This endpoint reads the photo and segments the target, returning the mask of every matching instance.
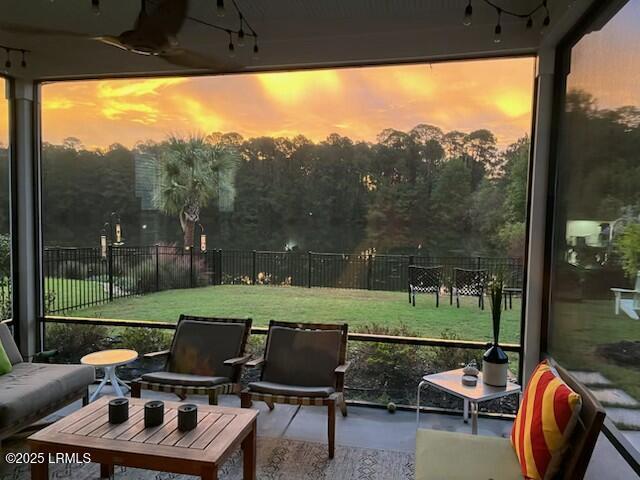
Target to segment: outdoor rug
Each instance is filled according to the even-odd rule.
[[[414,457],[411,453],[348,447],[336,445],[335,459],[328,460],[326,445],[294,440],[259,437],[257,457],[257,480],[264,480],[403,480],[414,479]],[[92,464],[50,465],[50,478],[57,480],[92,480],[99,479],[99,465]],[[4,461],[5,454],[10,451],[27,451],[27,446],[25,440],[2,443],[2,465],[0,469],[0,480],[30,480],[30,468],[25,465],[7,465]],[[196,477],[122,467],[116,467],[115,480],[192,480]],[[219,475],[220,480],[242,480],[242,456],[238,451],[220,468]]]

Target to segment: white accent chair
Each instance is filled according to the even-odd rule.
[[[638,312],[640,309],[640,270],[636,276],[635,289],[611,288],[611,290],[615,296],[615,314],[618,315],[621,310],[632,319],[636,320],[640,319]]]

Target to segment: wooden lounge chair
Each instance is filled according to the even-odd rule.
[[[239,384],[242,365],[251,358],[244,353],[252,322],[250,319],[216,318],[181,315],[178,322],[170,350],[145,354],[147,358],[162,356],[168,357],[163,371],[144,374],[132,382],[132,397],[140,398],[142,389],[173,393],[184,399],[188,395],[208,395],[210,404],[216,406],[219,394],[239,393],[241,389]]]
[[[416,480],[453,480],[474,479],[523,480],[520,466],[514,449],[509,438],[481,436],[443,431],[421,429],[417,431],[416,448]],[[581,480],[584,476],[601,428],[605,415],[604,409],[589,390],[575,380],[565,369],[553,364],[560,376],[568,386],[582,397],[582,405],[578,421],[571,437],[569,450],[563,458],[561,472],[555,478],[567,480]]]
[[[426,267],[414,265],[409,265],[408,269],[409,277],[408,287],[409,301],[415,308],[415,303],[416,293],[434,293],[436,300],[436,307],[439,307],[439,300],[440,290],[442,286],[443,266]]]
[[[454,268],[453,275],[453,280],[452,287],[450,291],[450,302],[451,306],[455,295],[457,308],[460,308],[460,296],[473,296],[478,297],[478,306],[484,310],[484,297],[488,276],[487,270],[474,270],[458,268]]]
[[[611,289],[615,296],[615,314],[618,315],[621,310],[632,319],[637,320],[640,318],[638,314],[640,310],[640,270],[637,275],[634,289],[612,288]]]
[[[347,415],[346,405],[343,392],[344,376],[349,364],[345,362],[348,331],[347,324],[336,324],[294,323],[270,321],[264,356],[246,363],[247,368],[262,366],[260,381],[251,383],[241,394],[241,403],[243,408],[250,408],[253,401],[264,401],[272,411],[275,403],[308,406],[328,406],[328,440],[329,458],[333,458],[335,449],[335,407],[339,406],[343,415]]]

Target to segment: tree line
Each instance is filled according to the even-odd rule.
[[[408,131],[384,129],[374,142],[355,141],[335,133],[316,143],[301,135],[292,138],[274,137],[244,138],[236,133],[220,133],[139,143],[133,150],[116,143],[104,149],[85,149],[78,139],[70,138],[60,145],[43,144],[45,242],[49,245],[96,246],[99,234],[113,211],[121,218],[125,238],[128,244],[139,244],[153,227],[156,242],[182,244],[186,240],[178,207],[168,208],[167,201],[176,202],[176,193],[184,189],[196,196],[198,182],[213,186],[198,210],[197,221],[209,237],[210,247],[268,250],[297,249],[319,251],[431,254],[436,255],[522,255],[523,248],[529,139],[525,136],[501,152],[494,134],[484,129],[467,133],[456,131],[444,132],[436,126],[421,124]],[[145,180],[135,166],[138,155],[151,156],[157,164],[156,181],[155,205],[157,221],[151,226],[146,224],[150,212],[143,212],[136,187]],[[209,171],[205,160],[189,163],[187,149],[194,148],[193,141],[204,143],[197,148],[211,147],[205,156],[212,161]],[[173,185],[173,191],[162,197],[159,191]],[[220,157],[236,159],[219,162]]]

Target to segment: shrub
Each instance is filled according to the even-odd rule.
[[[117,343],[119,348],[127,348],[135,350],[140,354],[148,353],[163,350],[168,348],[171,342],[172,336],[172,332],[161,330],[163,329],[152,328],[130,327],[124,327],[119,333],[117,337]]]
[[[12,307],[11,286],[10,282],[8,278],[0,278],[0,321],[7,319],[12,318]]]
[[[636,223],[627,226],[622,234],[616,239],[616,248],[622,258],[622,263],[623,269],[628,277],[634,280],[639,270],[640,272],[640,224]]]
[[[391,400],[404,404],[412,403],[417,383],[427,370],[428,362],[427,349],[418,346],[367,342],[351,342],[350,347],[350,354],[349,358],[353,363],[347,374],[346,383],[350,389],[358,391],[360,397],[369,400],[386,403]],[[358,331],[364,333],[398,336],[416,336],[406,325],[398,327],[388,327],[376,325],[367,325]]]
[[[161,290],[165,290],[181,288],[189,288],[191,285],[191,278],[190,255],[177,249],[172,255],[161,251],[156,265],[156,261],[155,256],[143,262],[132,271],[136,274],[135,283],[137,293],[145,293],[155,291],[157,287]],[[193,264],[193,282],[195,286],[202,286],[206,284],[206,271],[204,259],[201,255],[194,253]]]
[[[78,363],[81,357],[89,353],[108,348],[112,342],[108,335],[107,327],[101,326],[62,324],[57,324],[47,324],[45,331],[46,349],[57,349],[58,353],[53,360],[59,363]]]
[[[11,265],[10,254],[10,238],[9,234],[0,234],[0,278],[6,277],[10,276]]]

